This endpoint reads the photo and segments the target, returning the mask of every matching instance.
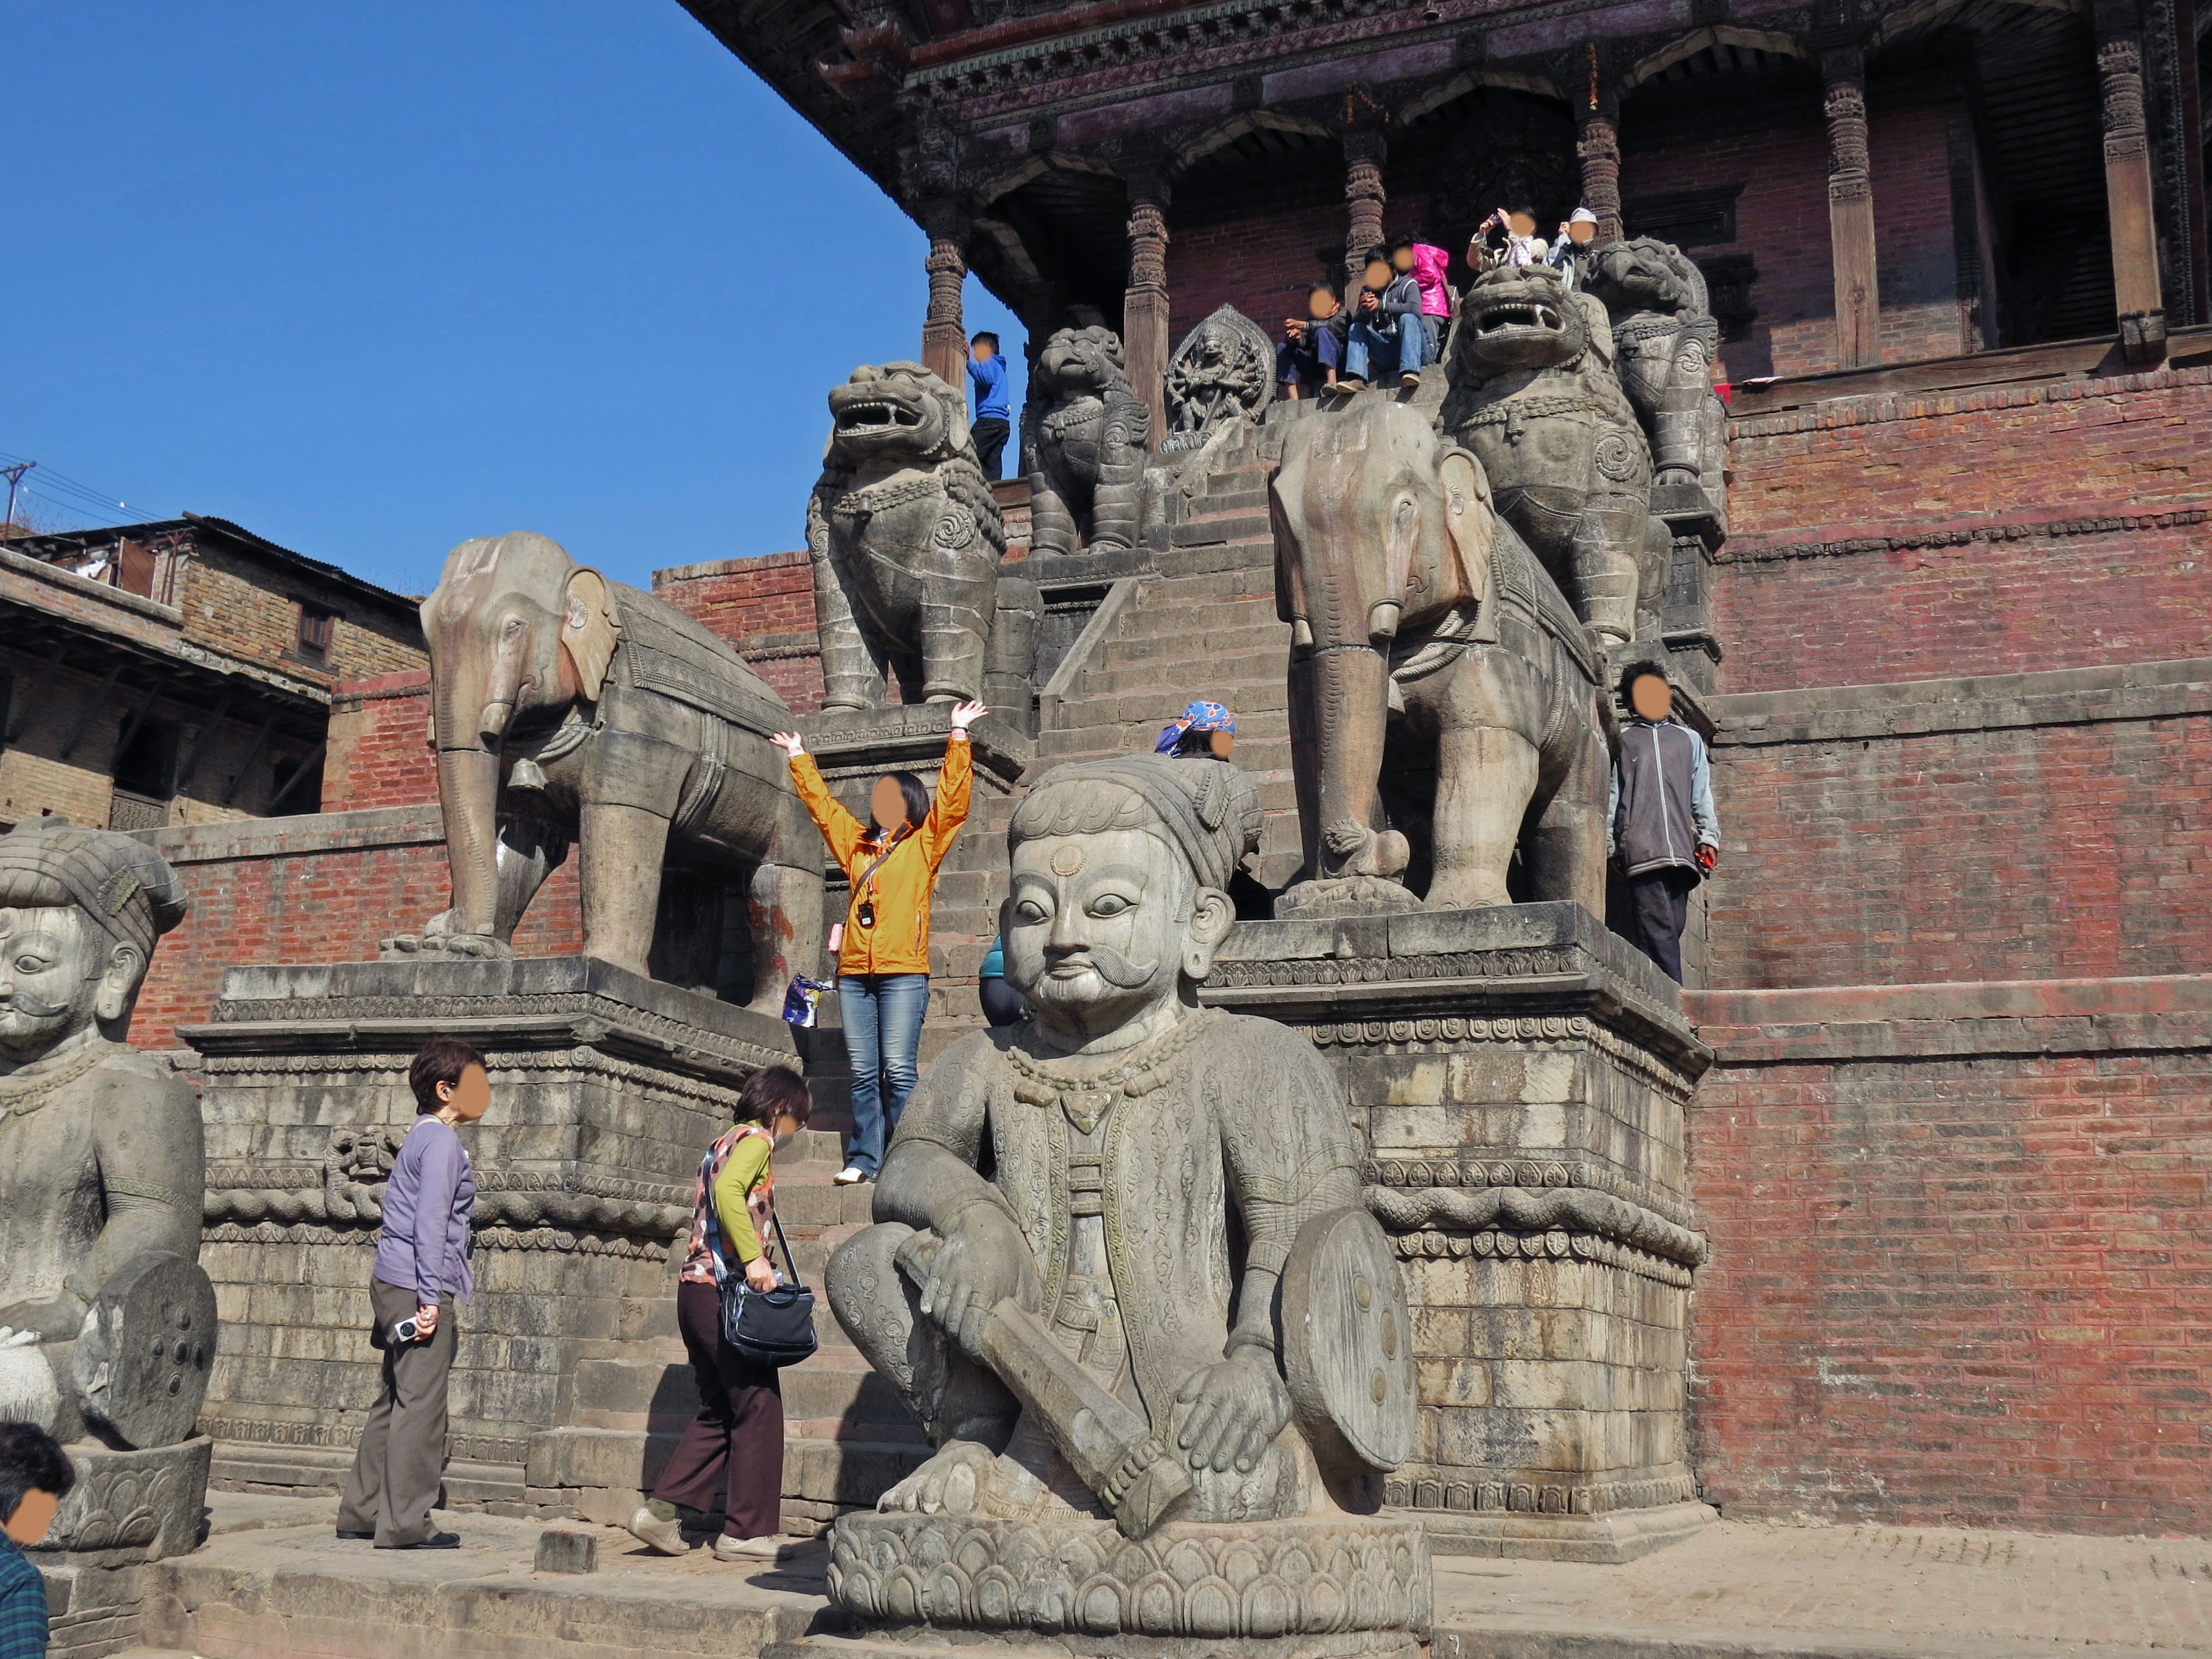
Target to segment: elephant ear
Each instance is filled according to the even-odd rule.
[[[1443,494],[1445,531],[1455,570],[1447,572],[1443,587],[1448,591],[1455,586],[1465,599],[1480,600],[1487,595],[1497,523],[1490,487],[1483,467],[1473,453],[1457,445],[1446,444],[1438,462],[1438,477]]]
[[[607,582],[596,570],[579,566],[569,577],[565,589],[560,639],[562,646],[572,663],[586,700],[598,701],[619,635],[619,624]]]

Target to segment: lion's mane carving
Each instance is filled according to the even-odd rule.
[[[1125,550],[1135,546],[1143,503],[1144,465],[1151,439],[1149,412],[1131,387],[1119,337],[1106,328],[1060,330],[1050,337],[1032,368],[1024,425],[1032,452],[1031,554],[1072,554],[1085,545],[1095,550]]]
[[[807,538],[813,566],[826,708],[881,707],[890,672],[932,702],[981,697],[1005,532],[998,506],[973,448],[963,394],[916,362],[860,367],[828,398],[833,422],[821,475],[809,501]]]
[[[1711,310],[1704,273],[1678,246],[1651,238],[1641,237],[1606,246],[1592,258],[1583,286],[1606,306],[1616,345],[1620,379],[1650,441],[1658,486],[1699,484],[1717,520],[1725,514],[1726,411],[1712,388],[1712,363],[1717,356],[1719,326]]]

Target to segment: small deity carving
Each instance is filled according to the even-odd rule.
[[[1568,289],[1556,272],[1540,267],[1500,267],[1484,273],[1468,289],[1451,337],[1449,389],[1441,413],[1441,431],[1476,455],[1495,492],[1498,509],[1540,557],[1601,646],[1608,651],[1638,636],[1638,608],[1648,611],[1663,578],[1671,539],[1663,522],[1651,518],[1652,463],[1647,438],[1615,370],[1613,342],[1604,305],[1592,295]]]
[[[126,836],[43,820],[0,837],[0,1417],[25,1407],[65,1442],[93,1432],[113,1446],[139,1449],[172,1444],[190,1436],[205,1388],[216,1334],[213,1291],[198,1263],[204,1188],[203,1134],[198,1102],[185,1081],[126,1042],[130,1018],[159,936],[180,921],[185,905],[175,873],[153,849]]]
[[[965,1036],[935,1062],[908,1104],[876,1191],[875,1224],[840,1248],[827,1272],[836,1316],[930,1432],[937,1454],[882,1499],[883,1515],[842,1522],[833,1581],[866,1613],[869,1530],[958,1513],[1146,1538],[1168,1523],[1260,1525],[1373,1514],[1382,1473],[1410,1452],[1415,1402],[1403,1295],[1387,1242],[1361,1205],[1358,1147],[1337,1086],[1306,1039],[1275,1022],[1201,1008],[1195,994],[1234,919],[1226,883],[1255,842],[1261,813],[1255,786],[1228,763],[1144,756],[1062,766],[1048,775],[1018,808],[1010,830],[1010,894],[1000,912],[1008,979],[1035,1010],[1030,1022]]]
[[[1170,430],[1162,447],[1169,450],[1196,450],[1235,418],[1256,419],[1273,398],[1275,381],[1273,346],[1263,329],[1226,303],[1192,330],[1177,349],[1166,370],[1165,388]]]
[[[1145,495],[1145,463],[1151,441],[1149,410],[1131,387],[1120,337],[1106,328],[1062,329],[1052,336],[1035,361],[1024,418],[1024,436],[1031,457],[1031,555],[1075,553],[1079,549],[1127,551],[1136,545]]]
[[[813,563],[827,709],[882,707],[887,677],[895,673],[915,696],[956,702],[982,696],[1006,536],[999,507],[973,448],[963,394],[918,363],[863,366],[828,395],[833,424],[820,477],[808,501],[807,537]]]

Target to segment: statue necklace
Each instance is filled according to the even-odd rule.
[[[1163,1036],[1150,1040],[1126,1055],[1109,1056],[1097,1072],[1085,1075],[1086,1066],[1074,1059],[1056,1063],[1036,1059],[1011,1045],[1004,1051],[1017,1073],[1013,1093],[1027,1105],[1058,1106],[1079,1133],[1091,1134],[1117,1097],[1139,1098],[1174,1082],[1181,1073],[1180,1056],[1215,1024],[1212,1010],[1200,1010]]]
[[[20,1073],[0,1079],[0,1124],[15,1117],[26,1116],[46,1103],[55,1093],[81,1079],[106,1059],[111,1045],[104,1039],[96,1038],[84,1051],[53,1072],[24,1079]]]

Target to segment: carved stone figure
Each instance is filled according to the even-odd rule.
[[[647,975],[665,860],[680,859],[709,874],[727,871],[749,886],[756,1009],[777,1010],[789,976],[815,965],[823,933],[819,841],[792,787],[784,757],[764,735],[792,723],[788,708],[732,651],[698,623],[647,593],[606,580],[544,535],[518,532],[459,544],[421,611],[433,672],[433,730],[453,882],[453,907],[430,921],[423,937],[387,940],[387,952],[429,948],[462,955],[509,957],[514,927],[574,836],[580,844],[584,954]]]
[[[1621,382],[1651,444],[1656,490],[1692,484],[1702,488],[1716,519],[1725,511],[1726,412],[1712,386],[1711,372],[1719,342],[1719,325],[1711,312],[1705,277],[1696,264],[1676,246],[1651,238],[1638,238],[1604,246],[1590,258],[1582,287],[1607,307]]]
[[[1201,1010],[1194,995],[1234,918],[1224,884],[1255,839],[1261,813],[1255,786],[1227,763],[1142,756],[1056,768],[1021,803],[1010,829],[1011,890],[1000,913],[1008,978],[1036,1011],[1031,1022],[964,1036],[935,1061],[908,1106],[877,1189],[874,1225],[839,1248],[826,1277],[836,1316],[922,1422],[938,1451],[866,1516],[845,1517],[833,1536],[830,1595],[856,1617],[884,1626],[1077,1633],[1097,1642],[1118,1634],[1209,1639],[1158,1651],[1218,1654],[1212,1638],[1252,1638],[1254,1653],[1410,1653],[1427,1619],[1427,1580],[1417,1538],[1376,1517],[1381,1474],[1410,1455],[1415,1401],[1402,1291],[1383,1236],[1361,1205],[1358,1148],[1339,1094],[1310,1043],[1270,1021]],[[1227,1552],[1264,1583],[1257,1600],[1207,1588]]]
[[[1273,398],[1275,383],[1273,344],[1263,330],[1231,305],[1224,304],[1186,336],[1166,368],[1165,390],[1170,429],[1161,447],[1170,450],[1196,449],[1237,416],[1255,420]]]
[[[1549,568],[1589,629],[1609,647],[1636,637],[1639,589],[1651,560],[1668,545],[1664,526],[1650,522],[1651,462],[1645,435],[1615,374],[1612,338],[1604,306],[1593,296],[1568,289],[1557,273],[1542,267],[1500,267],[1480,275],[1468,290],[1451,338],[1449,384],[1441,414],[1442,430],[1474,453],[1487,473],[1500,511]]]
[[[67,1442],[91,1435],[123,1451],[172,1446],[191,1436],[207,1383],[216,1342],[215,1294],[198,1263],[204,1184],[202,1125],[196,1096],[167,1065],[142,1054],[126,1042],[131,1012],[159,936],[181,921],[185,904],[174,872],[154,850],[125,836],[43,820],[0,837],[0,1415],[28,1415]]]
[[[808,501],[807,541],[813,563],[826,709],[882,707],[887,673],[893,672],[928,701],[969,701],[982,694],[1005,533],[997,503],[971,445],[963,394],[917,363],[863,366],[828,395],[833,423],[821,475]]]
[[[1292,750],[1309,879],[1279,899],[1279,915],[1412,908],[1416,900],[1399,884],[1413,850],[1403,828],[1391,828],[1378,787],[1390,725],[1434,763],[1435,793],[1426,823],[1413,825],[1431,854],[1426,905],[1439,909],[1508,903],[1507,875],[1517,847],[1533,899],[1571,899],[1602,915],[1609,757],[1599,714],[1603,665],[1570,606],[1510,525],[1498,518],[1482,462],[1407,404],[1366,396],[1295,427],[1270,494],[1276,536],[1278,612],[1294,629],[1290,671]]]
[[[1106,328],[1062,329],[1050,337],[1032,368],[1024,424],[1032,454],[1031,554],[1070,554],[1086,547],[1093,550],[1127,550],[1135,545],[1143,508],[1145,461],[1151,441],[1149,411],[1130,386],[1119,337]]]

